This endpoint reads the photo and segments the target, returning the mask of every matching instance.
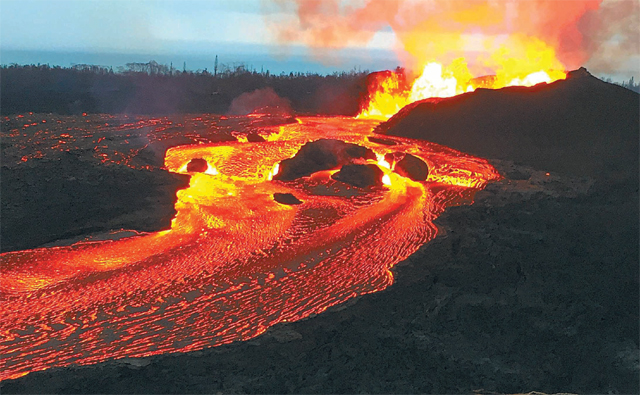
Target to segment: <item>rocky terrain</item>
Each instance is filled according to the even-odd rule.
[[[376,157],[373,151],[361,146],[332,139],[319,139],[319,140],[307,143],[301,147],[298,153],[292,158],[283,160],[280,165],[280,170],[273,179],[287,181],[310,175],[314,172],[333,169],[343,165],[349,164],[359,159],[375,159]]]
[[[171,221],[175,214],[176,191],[188,186],[190,177],[159,170],[132,169],[126,166],[96,164],[68,151],[57,160],[35,159],[24,165],[16,168],[3,167],[1,189],[1,216],[2,220],[1,247],[3,252],[33,248],[52,242],[79,237],[81,239],[92,233],[102,233],[126,229],[147,232],[170,228]]]
[[[608,190],[590,178],[567,177],[501,161],[491,162],[507,177],[478,194],[475,204],[450,209],[436,221],[440,229],[440,235],[394,269],[395,285],[382,292],[368,295],[307,320],[277,326],[255,340],[195,352],[107,362],[93,366],[47,370],[2,383],[2,393],[431,393],[513,393],[526,391],[596,393],[635,393],[638,388],[638,250],[637,191]]]
[[[68,244],[90,237],[95,239],[119,237],[114,234],[122,229],[144,232],[168,229],[175,214],[176,191],[189,186],[189,176],[170,173],[163,168],[165,153],[169,147],[180,145],[235,141],[240,137],[255,141],[268,126],[297,122],[289,116],[228,117],[217,115],[192,116],[179,115],[157,118],[124,115],[88,114],[81,116],[29,113],[4,117],[2,124],[2,164],[0,182],[0,215],[2,219],[0,252],[28,249],[46,245]]]
[[[522,88],[482,91],[441,101],[437,112],[433,103],[423,102],[404,110],[378,129],[388,134],[427,139],[489,159],[505,178],[477,194],[474,205],[449,208],[436,222],[440,231],[438,237],[393,269],[396,283],[382,292],[361,297],[302,321],[278,325],[256,339],[195,352],[111,361],[92,366],[51,369],[0,383],[1,393],[517,393],[529,391],[591,393],[637,393],[639,388],[639,299],[638,95],[604,83],[582,72],[568,80],[526,91]],[[490,110],[502,104],[502,113]]]
[[[567,79],[531,87],[510,87],[497,90],[483,89],[449,98],[434,100],[427,99],[409,105],[377,128],[378,133],[426,140],[447,146],[480,157],[509,160],[547,170],[582,176],[617,179],[638,179],[638,148],[640,95],[622,87],[604,82],[590,75],[585,68],[568,73]]]

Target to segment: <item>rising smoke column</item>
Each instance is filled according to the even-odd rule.
[[[278,12],[267,15],[267,22],[280,45],[300,44],[308,46],[322,59],[330,50],[364,46],[371,42],[377,31],[391,28],[398,40],[397,51],[405,66],[417,70],[430,61],[448,62],[459,57],[465,57],[476,75],[495,71],[497,60],[495,53],[502,51],[502,56],[523,57],[523,42],[534,42],[533,47],[542,50],[548,48],[554,51],[561,65],[567,69],[574,69],[584,64],[607,45],[608,51],[615,54],[616,58],[607,57],[607,62],[600,62],[597,56],[593,63],[611,64],[637,54],[638,40],[636,24],[638,20],[638,3],[634,0],[611,1],[605,0],[560,1],[556,0],[503,1],[375,0],[346,2],[338,0],[281,0],[273,3]]]
[[[632,73],[636,73],[640,64],[640,2],[633,0],[623,0],[619,1],[605,1],[598,10],[587,12],[578,23],[578,27],[584,34],[583,45],[587,54],[592,55],[589,59],[589,64],[592,71],[604,73],[614,73],[618,71],[624,71]]]

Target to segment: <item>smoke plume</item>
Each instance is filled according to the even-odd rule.
[[[346,2],[341,0],[279,0],[272,3],[278,11],[266,15],[268,25],[280,45],[303,44],[321,55],[328,50],[364,46],[370,43],[377,31],[390,28],[395,34],[398,44],[396,50],[407,68],[416,69],[430,61],[449,61],[463,55],[475,67],[487,66],[487,56],[506,46],[525,38],[539,41],[555,51],[557,57],[566,69],[575,69],[595,57],[594,62],[599,62],[597,54],[604,49],[617,58],[607,57],[603,64],[620,62],[638,53],[638,4],[636,0],[584,0],[568,1],[546,0],[509,1],[497,0],[458,1],[440,0],[370,0]]]
[[[640,63],[640,3],[634,0],[625,0],[623,1],[605,1],[599,9],[594,12],[589,12],[579,21],[578,25],[585,38],[584,44],[585,52],[591,55],[589,59],[589,67],[594,71],[601,73],[613,73],[621,68],[625,71],[639,72],[638,67]]]

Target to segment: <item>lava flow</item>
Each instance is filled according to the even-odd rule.
[[[268,127],[266,141],[199,144],[174,147],[166,153],[165,166],[173,172],[187,172],[187,165],[194,157],[207,160],[207,172],[191,174],[190,186],[178,192],[177,214],[169,230],[112,241],[84,242],[66,246],[5,253],[1,255],[2,280],[0,287],[0,379],[7,379],[55,366],[91,364],[111,359],[190,351],[255,337],[275,324],[298,320],[354,297],[384,289],[394,281],[390,269],[437,235],[433,220],[448,206],[471,203],[475,192],[500,176],[488,162],[432,143],[399,138],[385,138],[385,144],[375,143],[371,131],[378,122],[364,119],[308,117],[289,125]],[[310,177],[286,182],[272,180],[282,160],[292,157],[303,144],[322,138],[333,138],[373,149],[385,173],[383,186],[364,189],[349,186],[330,178],[331,171],[317,173]],[[382,159],[386,153],[411,153],[429,164],[429,178],[422,183],[400,176]],[[287,206],[274,201],[273,193],[292,193],[303,203]]]

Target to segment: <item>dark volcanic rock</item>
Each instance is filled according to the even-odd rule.
[[[208,163],[205,159],[199,158],[193,158],[187,165],[187,172],[205,172],[208,168]]]
[[[351,163],[357,159],[376,159],[375,154],[371,150],[361,146],[337,140],[327,139],[320,139],[303,145],[294,157],[281,162],[278,174],[273,178],[277,180],[288,181],[310,175],[315,172],[325,170],[335,169],[343,165]]]
[[[138,166],[145,166],[160,167],[164,166],[164,160],[166,151],[171,147],[175,146],[193,144],[192,140],[186,137],[181,136],[177,136],[170,139],[150,142],[146,147],[142,148],[132,160],[132,164]]]
[[[108,361],[97,365],[49,369],[0,383],[2,393],[419,393],[526,393],[534,390],[549,393],[638,393],[638,299],[638,192],[596,184],[585,193],[561,193],[581,180],[564,180],[523,169],[518,172],[531,174],[530,182],[504,180],[477,194],[475,205],[450,208],[437,221],[440,236],[394,268],[394,284],[386,290],[349,301],[311,319],[275,326],[259,338],[194,352],[159,355],[143,359]],[[501,174],[514,172],[499,166]]]
[[[427,164],[421,159],[415,156],[410,154],[406,154],[401,160],[396,163],[394,170],[397,173],[403,176],[411,179],[415,181],[425,181],[429,174],[429,168]]]
[[[2,220],[1,247],[2,252],[37,247],[46,243],[92,233],[106,232],[123,228],[141,231],[155,231],[169,228],[175,212],[176,190],[189,186],[189,176],[170,173],[164,170],[136,170],[126,166],[97,164],[79,159],[68,152],[60,160],[31,160],[21,167],[2,167],[1,190],[1,216]]]
[[[405,153],[401,152],[392,152],[394,153],[389,153],[385,154],[384,158],[386,162],[387,162],[392,166],[396,163],[398,162],[404,157]]]
[[[374,186],[382,186],[382,178],[384,175],[383,171],[376,165],[372,164],[349,164],[343,166],[339,172],[333,174],[332,178],[339,181],[358,187],[363,188]]]
[[[247,141],[250,142],[264,142],[265,140],[262,136],[256,133],[249,133],[247,136]]]
[[[423,101],[406,107],[388,121],[377,128],[377,133],[427,140],[481,157],[503,159],[530,165],[541,170],[564,172],[577,175],[600,176],[606,173],[615,178],[638,178],[638,138],[640,130],[639,112],[640,102],[638,94],[619,86],[603,82],[582,69],[569,74],[568,79],[531,87],[510,87],[497,90],[479,89],[473,92],[441,100],[437,102]]]
[[[302,203],[302,201],[301,201],[292,194],[290,193],[274,193],[273,196],[275,201],[282,204],[289,205],[298,205]]]

